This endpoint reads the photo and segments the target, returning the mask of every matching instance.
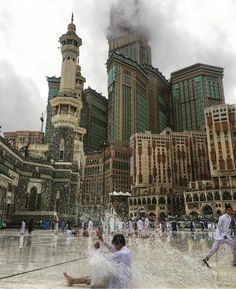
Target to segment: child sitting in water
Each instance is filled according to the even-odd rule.
[[[97,278],[102,280],[102,285],[100,281],[96,280],[92,280],[88,276],[80,278],[75,278],[71,277],[64,272],[64,276],[66,279],[68,287],[76,284],[82,284],[91,285],[90,288],[105,288],[109,289],[114,288],[120,289],[129,287],[127,286],[131,278],[131,259],[130,250],[126,247],[125,242],[125,237],[121,234],[117,234],[113,237],[112,241],[112,245],[105,241],[104,242],[102,231],[98,231],[97,234],[99,240],[112,252],[108,257],[112,263],[111,265],[109,262],[109,267],[112,265],[113,273],[109,275],[104,274],[105,278]],[[95,249],[99,251],[100,245],[97,241],[94,245]],[[108,266],[105,270],[109,271]],[[104,263],[106,262],[104,258]]]

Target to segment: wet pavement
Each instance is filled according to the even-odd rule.
[[[140,239],[133,237],[126,238],[132,253],[132,263],[133,281],[130,288],[236,288],[236,267],[232,267],[232,255],[228,246],[222,246],[219,252],[210,259],[209,263],[212,268],[209,269],[202,265],[201,261],[208,251],[213,242],[212,232],[196,232],[193,234],[187,231],[161,235],[156,232],[152,232],[149,238]],[[19,230],[0,230],[0,289],[7,289],[12,288],[16,289],[51,288],[67,288],[65,281],[62,274],[65,271],[74,276],[80,276],[89,275],[90,266],[88,260],[88,254],[93,248],[93,244],[96,239],[95,232],[92,237],[86,238],[80,237],[70,238],[66,238],[65,233],[60,232],[56,236],[50,231],[34,231],[31,236],[25,235],[22,248],[20,248]],[[107,240],[111,240],[109,236],[106,236]]]

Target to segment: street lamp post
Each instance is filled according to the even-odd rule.
[[[105,212],[105,192],[106,188],[105,184],[106,186],[105,179],[105,163],[106,149],[109,145],[110,144],[106,141],[104,141],[101,145],[103,149],[103,189],[102,194],[101,211],[101,216],[105,217],[104,216]]]

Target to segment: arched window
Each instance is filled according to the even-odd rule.
[[[213,214],[213,210],[211,206],[207,205],[203,208],[203,215],[212,215]]]
[[[233,197],[234,200],[236,200],[236,192],[234,192]]]
[[[219,217],[222,213],[221,210],[217,210],[217,212],[216,212]]]
[[[160,197],[159,200],[159,204],[166,204],[165,198],[164,197]]]
[[[223,195],[223,200],[231,200],[232,198],[230,193],[228,192],[224,192]]]
[[[216,200],[220,200],[220,195],[218,191],[216,193],[215,191],[214,198]]]
[[[213,199],[213,194],[211,193],[207,193],[207,201],[212,201]]]
[[[206,201],[206,197],[204,193],[201,193],[200,197],[200,201]]]
[[[157,204],[157,201],[155,197],[153,197],[152,200],[152,204],[155,205]]]
[[[165,216],[167,215],[163,212],[160,213],[160,218],[161,220],[165,220],[167,216]]]
[[[150,205],[151,203],[151,199],[149,197],[147,200],[147,204]]]
[[[136,207],[137,204],[137,200],[135,198],[134,200],[134,204]]]
[[[139,197],[138,201],[138,205],[141,205],[141,199]]]
[[[193,201],[198,202],[199,200],[199,198],[197,194],[194,194],[193,197]]]
[[[32,187],[30,191],[29,200],[29,204],[28,208],[30,211],[34,211],[36,210],[37,196],[37,189],[36,187]]]
[[[144,205],[146,205],[146,200],[147,199],[143,198],[142,203]]]
[[[132,207],[133,204],[133,200],[131,199],[130,198],[130,202],[129,202]]]
[[[192,197],[189,193],[186,197],[186,202],[192,202]]]

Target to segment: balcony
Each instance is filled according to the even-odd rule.
[[[78,118],[76,116],[67,114],[58,114],[52,117],[52,123],[55,128],[62,127],[69,127],[73,129],[75,129],[76,126],[78,122]]]

